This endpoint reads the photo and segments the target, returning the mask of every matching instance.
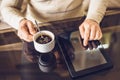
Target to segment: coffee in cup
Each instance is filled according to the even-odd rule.
[[[36,33],[33,37],[33,39],[35,50],[41,53],[47,53],[53,50],[55,46],[55,35],[50,31],[46,30],[42,30],[42,31]]]

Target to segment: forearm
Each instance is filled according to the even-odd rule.
[[[88,11],[86,19],[91,19],[97,22],[98,23],[100,23],[105,14],[107,7],[108,3],[107,0],[90,0],[89,8]]]
[[[15,0],[11,1],[7,0],[3,0],[2,4],[1,5],[1,13],[5,22],[6,22],[10,25],[16,29],[17,29],[19,25],[19,21],[24,18],[22,13],[21,12],[21,5],[23,0]]]

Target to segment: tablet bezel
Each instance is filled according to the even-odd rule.
[[[70,74],[72,78],[76,78],[82,76],[83,76],[94,73],[95,72],[97,72],[103,70],[112,68],[113,66],[112,62],[108,54],[108,52],[107,54],[103,48],[101,48],[99,49],[106,61],[106,63],[95,66],[84,70],[79,71],[75,71],[74,66],[73,66],[67,51],[65,48],[66,43],[67,43],[69,38],[67,39],[61,38],[63,37],[58,36],[57,39],[58,37],[58,43],[63,56],[68,69]]]

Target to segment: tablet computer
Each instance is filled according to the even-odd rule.
[[[82,44],[82,39],[80,39],[79,31],[75,31],[73,32],[67,33],[67,35],[65,34],[61,35],[63,36],[58,36],[59,47],[60,47],[62,53],[66,64],[70,74],[72,78],[74,78],[87,75],[91,73],[97,72],[101,70],[112,68],[113,66],[109,56],[108,53],[105,52],[103,46],[102,48],[102,44],[98,44],[97,47],[93,47],[92,45],[92,49],[88,47],[87,48],[87,49],[84,48]]]

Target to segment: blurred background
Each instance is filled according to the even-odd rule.
[[[2,18],[1,13],[0,12],[0,80],[21,80],[20,77],[20,76],[16,67],[19,63],[20,65],[21,59],[21,45],[22,47],[20,39],[16,36],[15,31],[15,30],[10,27],[12,26],[10,26],[4,22]],[[0,0],[0,4],[1,2],[3,0]]]

